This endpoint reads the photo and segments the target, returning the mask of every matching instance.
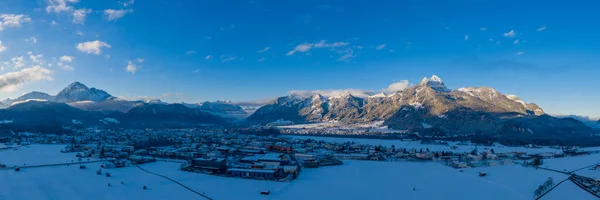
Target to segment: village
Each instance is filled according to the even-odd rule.
[[[319,140],[308,137],[291,137],[283,135],[261,135],[225,132],[217,128],[193,129],[135,130],[104,130],[91,128],[78,131],[76,135],[36,134],[30,133],[18,134],[8,137],[0,138],[0,150],[17,150],[19,146],[33,144],[62,144],[67,146],[60,152],[67,153],[77,152],[72,162],[83,162],[97,160],[103,161],[104,168],[117,168],[159,161],[182,163],[179,170],[225,177],[243,178],[284,182],[294,180],[305,169],[338,165],[343,165],[343,160],[362,160],[384,162],[436,162],[454,168],[472,168],[516,164],[534,164],[543,159],[594,153],[599,151],[582,151],[570,148],[554,147],[547,151],[535,151],[541,147],[530,145],[517,149],[500,146],[477,146],[467,142],[450,143],[443,141],[424,141],[403,140],[397,145],[376,145],[351,142],[338,142]],[[8,166],[0,163],[0,167],[20,167],[18,166]]]

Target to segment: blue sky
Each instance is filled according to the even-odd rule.
[[[224,100],[241,101],[271,98],[284,95],[293,90],[356,89],[379,92],[393,83],[406,80],[413,85],[424,77],[435,74],[443,78],[448,87],[490,86],[506,94],[516,94],[526,101],[537,103],[550,114],[574,114],[600,117],[600,82],[596,78],[600,72],[600,36],[598,3],[593,0],[561,2],[532,0],[528,1],[457,0],[453,1],[408,0],[404,1],[381,0],[371,1],[282,1],[152,0],[122,1],[88,0],[3,0],[0,4],[0,87],[0,98],[16,97],[33,89],[54,94],[73,81],[80,81],[89,86],[101,88],[116,96],[130,99],[143,98],[159,98],[171,102],[198,102],[208,100]]]

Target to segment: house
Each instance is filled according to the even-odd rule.
[[[266,154],[258,158],[258,161],[267,165],[274,166],[286,165],[289,163],[289,159],[285,156],[281,154],[275,153],[269,153],[271,154]]]
[[[225,159],[221,158],[211,158],[207,159],[203,158],[195,158],[197,159],[193,159],[190,167],[192,168],[204,170],[209,170],[213,172],[214,173],[218,173],[225,172],[227,167],[227,163]]]

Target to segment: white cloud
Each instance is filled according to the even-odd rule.
[[[60,59],[61,62],[71,63],[74,59],[74,57],[70,56],[61,56]]]
[[[9,67],[10,63],[11,62],[5,61],[1,63],[0,64],[0,71],[4,71],[5,69],[5,68]]]
[[[270,47],[266,47],[258,51],[256,52],[258,53],[262,53],[267,51],[270,50]]]
[[[137,71],[138,71],[138,67],[134,65],[134,63],[130,60],[129,62],[128,60],[128,64],[125,68],[125,69],[127,72],[131,72],[134,76]]]
[[[57,13],[64,12],[69,12],[73,10],[73,8],[70,4],[78,3],[80,1],[78,0],[46,0],[48,5],[46,8],[46,10],[48,13],[53,12]]]
[[[84,24],[87,14],[91,13],[93,11],[90,9],[78,9],[74,11],[72,15],[73,15],[73,23],[78,24]]]
[[[66,71],[73,71],[74,69],[72,66],[68,65],[65,65],[61,66],[62,69]]]
[[[212,59],[212,55],[207,55],[205,58],[205,60],[211,60]]]
[[[37,43],[37,38],[35,37],[30,37],[25,39],[26,42]]]
[[[108,60],[110,60],[111,56],[109,55],[105,55],[105,58]]]
[[[259,59],[258,58],[257,62],[263,62],[267,59],[264,57],[263,57]]]
[[[104,10],[104,14],[106,15],[108,21],[113,21],[123,17],[126,14],[133,12],[133,10],[126,10],[122,9],[118,10],[110,9],[106,9],[108,10]]]
[[[481,31],[486,31],[488,29],[485,27],[480,28]]]
[[[377,50],[381,50],[385,48],[386,46],[386,44],[380,44],[382,45],[378,45],[376,48]]]
[[[341,47],[346,46],[350,43],[344,42],[336,42],[330,45],[333,47]]]
[[[31,51],[26,53],[29,55],[29,59],[31,60],[33,64],[38,65],[39,65],[43,64],[43,60],[42,59],[43,55],[41,54],[36,54],[38,55],[33,54]]]
[[[73,62],[74,58],[75,57],[69,56],[61,56],[59,59],[59,63],[58,61],[57,66],[61,67],[64,70],[69,71],[73,71],[74,69],[73,67],[68,64],[69,63]]]
[[[186,52],[186,55],[193,55],[197,53],[197,52],[193,50],[190,50]]]
[[[105,42],[97,40],[93,41],[90,41],[82,43],[77,44],[76,48],[80,51],[89,54],[93,54],[100,55],[102,50],[102,48],[111,48],[111,45],[110,45]]]
[[[310,50],[313,46],[313,44],[305,43],[303,44],[297,45],[294,49],[286,54],[288,56],[290,56],[296,53],[297,52],[306,52]]]
[[[58,25],[56,21],[54,20],[51,21],[51,26],[55,26]]]
[[[467,35],[465,35],[464,40],[467,41],[469,40],[469,36]]]
[[[524,54],[524,52],[517,52],[516,55],[519,56]]]
[[[537,31],[543,31],[547,29],[547,27],[545,26],[538,28]]]
[[[508,32],[503,34],[505,37],[515,37],[516,34],[514,30],[512,30]]]
[[[402,81],[395,82],[389,85],[387,88],[383,89],[383,92],[388,94],[395,93],[399,91],[401,91],[411,86],[408,80],[400,80]]]
[[[0,41],[0,53],[1,53],[7,50],[7,47],[5,46],[3,46],[1,39]]]
[[[193,70],[192,73],[196,74],[200,72],[200,69],[195,69],[197,70]]]
[[[343,55],[338,58],[339,61],[348,61],[348,60],[353,58],[356,57],[357,54],[355,52],[353,48],[347,48],[347,49],[337,52],[342,54]]]
[[[514,40],[513,44],[514,43],[515,44],[519,44],[519,40],[518,39]]]
[[[9,92],[16,91],[23,84],[30,82],[34,82],[42,80],[52,80],[52,71],[45,68],[38,66],[34,66],[36,67],[26,68],[19,71],[7,73],[0,75],[0,91]]]
[[[137,57],[136,62],[141,63],[143,63],[145,60],[142,58],[138,58]]]
[[[73,67],[68,64],[65,64],[61,62],[57,63],[57,66],[66,71],[73,71],[74,69]]]
[[[127,7],[133,5],[134,4],[134,0],[129,0],[131,1],[127,1],[123,3],[123,6]]]
[[[20,57],[15,57],[11,58],[11,60],[14,66],[14,68],[19,68],[25,66],[25,61],[24,56],[18,56]]]
[[[345,42],[339,42],[331,43],[327,43],[326,40],[322,40],[317,43],[305,43],[297,45],[293,50],[290,51],[285,55],[290,56],[296,53],[297,52],[307,52],[311,50],[313,48],[326,48],[343,47],[349,45],[349,43]]]
[[[222,62],[228,62],[236,60],[237,58],[236,56],[226,55],[221,55],[220,58]]]
[[[81,31],[77,30],[76,33],[77,35],[82,36],[85,34]]]
[[[5,14],[0,14],[0,31],[2,31],[7,27],[21,27],[22,25],[22,23],[30,22],[32,20],[26,15],[25,15]]]
[[[322,40],[319,42],[314,44],[315,49],[316,48],[320,48],[335,47],[340,47],[348,45],[350,43],[344,42],[336,42],[331,44],[326,42],[326,40]]]

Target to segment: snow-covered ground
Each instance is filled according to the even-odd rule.
[[[179,186],[174,184],[169,181],[159,177],[145,173],[137,168],[132,167],[119,169],[105,170],[111,173],[111,177],[108,178],[103,175],[97,175],[96,171],[99,167],[101,163],[97,163],[87,165],[88,169],[79,169],[79,165],[49,167],[33,168],[26,168],[19,172],[11,170],[0,170],[0,189],[0,199],[13,200],[21,199],[42,200],[75,199],[100,200],[117,200],[142,199],[146,200],[155,199],[159,200],[166,199],[198,199],[196,195]],[[148,186],[149,190],[143,190],[144,185]],[[124,184],[120,183],[123,180]]]
[[[64,145],[28,145],[20,147],[16,150],[11,149],[5,150],[0,150],[0,163],[4,164],[10,167],[13,166],[34,165],[48,164],[65,163],[73,161],[77,161],[76,153],[60,153],[60,150],[66,146]]]
[[[466,145],[459,145],[455,142],[451,142],[447,145],[435,144],[421,144],[421,141],[410,141],[392,140],[374,139],[352,138],[330,137],[306,136],[299,136],[296,135],[292,136],[287,136],[296,139],[307,139],[320,140],[328,142],[342,143],[349,142],[354,142],[359,144],[380,145],[388,147],[394,144],[396,148],[405,148],[409,149],[413,148],[418,149],[424,149],[428,148],[432,151],[442,151],[465,152],[470,152],[476,148],[479,150],[484,150],[493,148],[495,152],[500,153],[516,152],[537,153],[559,153],[563,151],[559,149],[555,149],[547,147],[537,148],[513,147],[509,147],[501,145],[498,145],[490,147],[486,146]],[[454,150],[450,148],[453,146],[457,146],[458,148]]]
[[[570,181],[565,181],[564,183],[560,185],[555,189],[547,194],[541,199],[544,200],[590,200],[597,199],[596,197],[589,193],[581,189],[572,182]]]
[[[215,199],[380,199],[532,199],[534,190],[551,176],[556,183],[568,177],[564,174],[516,165],[509,165],[485,168],[455,169],[433,162],[386,162],[364,161],[345,161],[343,165],[303,170],[298,179],[290,182],[276,182],[222,177],[179,171],[179,163],[159,162],[145,164],[140,166],[150,171],[167,176]],[[88,199],[92,200],[115,199],[201,199],[199,196],[163,178],[149,174],[135,167],[104,170],[111,173],[111,178],[95,174],[101,163],[87,164],[88,169],[79,169],[79,165],[32,168],[26,168],[19,172],[11,170],[0,170],[0,199]],[[68,162],[76,157],[72,154],[63,154],[58,152],[63,146],[49,145],[34,145],[14,151],[0,151],[0,158],[9,163],[33,162],[36,158],[41,160],[37,163],[49,163]],[[568,181],[549,194],[543,199],[595,199]],[[545,160],[546,165],[559,167],[565,166],[577,168],[586,165],[600,156],[590,156]],[[270,190],[272,195],[264,196],[258,193],[264,190]],[[478,172],[487,172],[487,177],[479,177]],[[148,186],[149,190],[143,190],[142,186]]]
[[[600,164],[600,154],[592,154],[585,156],[580,156],[568,157],[552,159],[547,159],[543,160],[543,166],[549,168],[564,171],[568,171],[579,170],[574,173],[579,175],[586,176],[592,178],[600,178],[600,171],[596,170],[590,170],[591,167],[589,167],[582,169],[583,167],[590,166],[597,164]]]

